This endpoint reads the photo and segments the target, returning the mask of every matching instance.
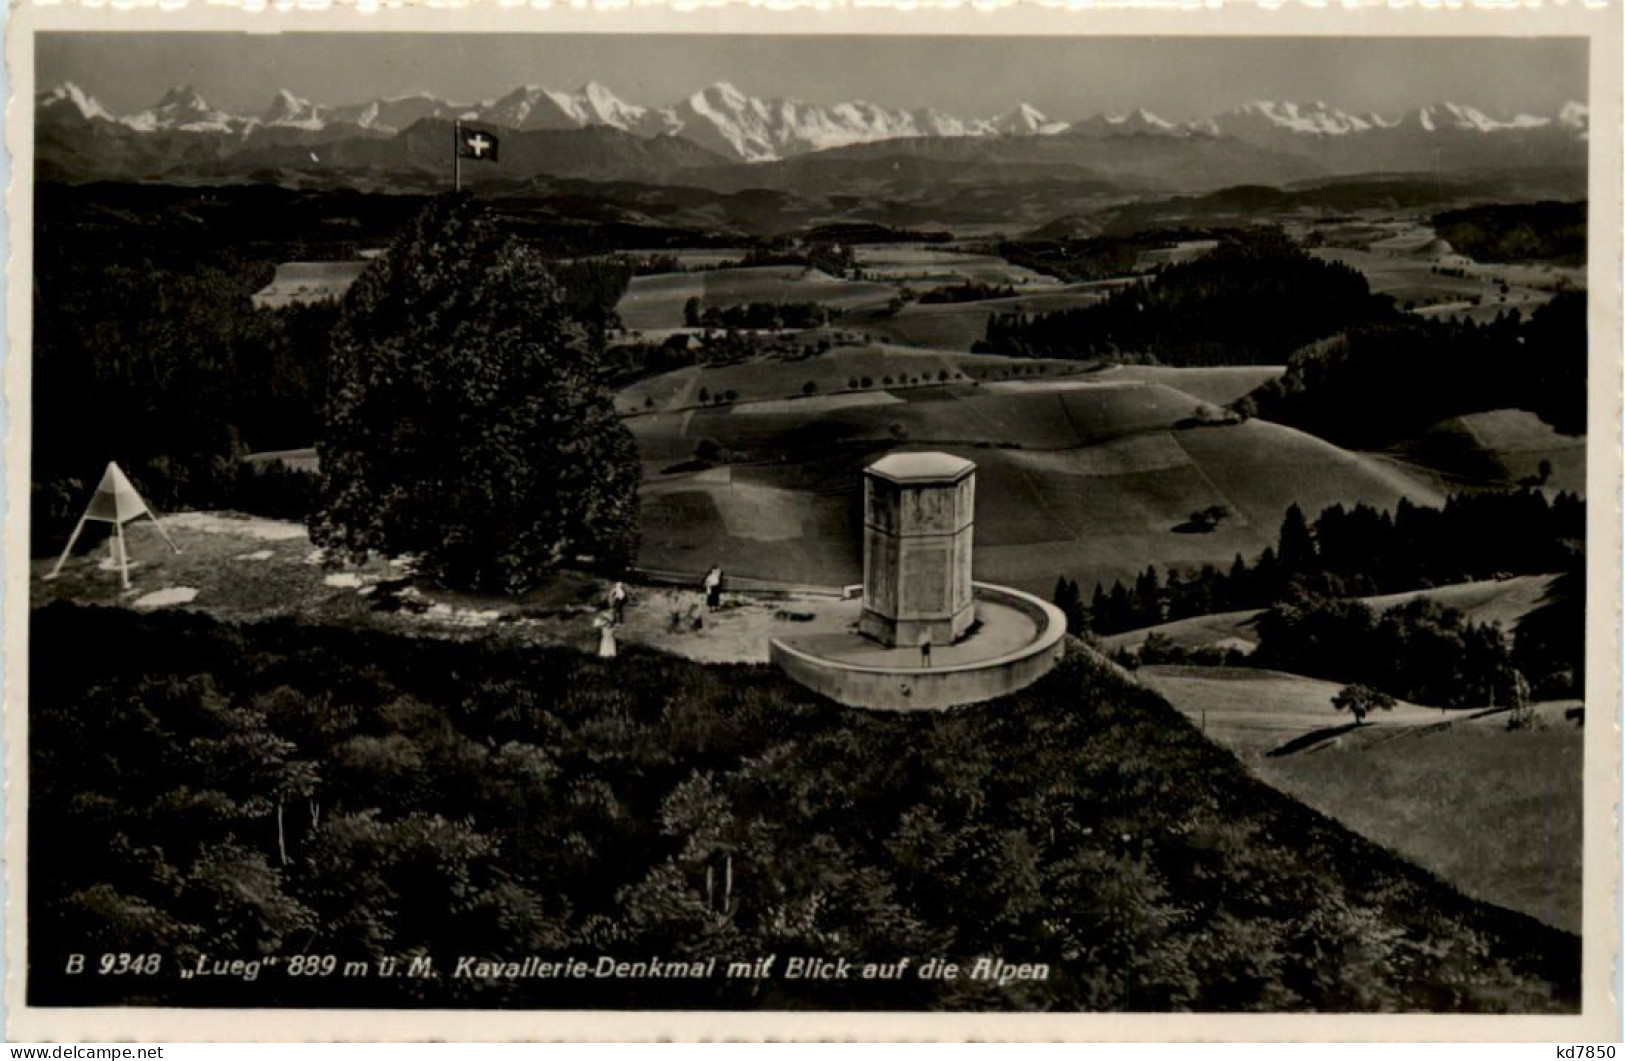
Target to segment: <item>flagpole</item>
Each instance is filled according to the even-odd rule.
[[[460,123],[460,117],[454,120],[454,191],[460,192],[460,162],[462,150],[462,141]]]

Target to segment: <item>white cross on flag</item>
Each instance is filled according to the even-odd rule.
[[[487,132],[459,125],[456,129],[456,150],[459,158],[494,162],[498,161],[498,151],[499,141],[497,137]]]

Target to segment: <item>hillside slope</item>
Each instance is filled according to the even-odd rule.
[[[1562,435],[1529,410],[1502,409],[1453,417],[1433,425],[1422,434],[1390,449],[1394,457],[1436,468],[1465,480],[1498,485],[1515,485],[1526,479],[1539,479],[1542,461],[1549,463],[1552,472],[1541,484],[1551,490],[1566,490],[1583,496],[1586,490],[1586,437]]]
[[[1155,382],[1100,373],[1062,379],[976,380],[926,388],[875,388],[805,399],[731,405],[631,418],[644,463],[642,566],[661,570],[702,571],[715,562],[754,577],[834,586],[859,580],[861,559],[859,496],[861,468],[891,449],[942,449],[978,463],[976,576],[1048,595],[1060,574],[1086,585],[1131,577],[1148,565],[1229,564],[1236,553],[1254,555],[1273,542],[1284,511],[1295,502],[1312,511],[1337,502],[1391,508],[1401,497],[1436,506],[1442,499],[1435,488],[1399,468],[1265,421],[1194,427],[1197,408],[1218,413],[1164,375]],[[1210,533],[1179,533],[1190,512],[1222,504],[1233,514]],[[787,389],[766,381],[770,373],[803,371],[819,359],[797,364],[738,366],[737,371],[774,395]],[[690,458],[704,439],[727,455],[712,467],[694,467]],[[997,373],[994,358],[969,358]]]
[[[1580,930],[1584,729],[1565,718],[1567,703],[1541,704],[1532,729],[1511,730],[1504,713],[1442,712],[1405,705],[1373,715],[1366,726],[1354,727],[1329,705],[1337,684],[1252,668],[1143,667],[1136,673],[1217,742],[1234,751],[1260,778],[1374,841],[1389,847],[1475,897],[1516,909],[1571,932]]]

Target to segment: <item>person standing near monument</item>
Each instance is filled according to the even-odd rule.
[[[606,659],[614,659],[617,654],[617,645],[614,633],[614,620],[611,614],[601,614],[595,618],[593,624],[599,631],[598,657]]]
[[[612,620],[616,626],[622,624],[624,620],[624,611],[629,598],[629,593],[624,582],[617,581],[612,588],[608,596],[608,602],[611,608]]]
[[[932,635],[928,628],[922,633],[919,645],[921,656],[921,668],[930,667],[931,663]]]
[[[705,592],[705,598],[708,611],[713,612],[717,611],[719,607],[724,578],[723,572],[719,565],[713,565],[705,576],[702,584]]]

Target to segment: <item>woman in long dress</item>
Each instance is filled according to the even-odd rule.
[[[594,626],[599,629],[599,639],[598,654],[600,658],[615,658],[617,654],[617,646],[614,631],[614,624],[612,618],[607,615],[600,615],[594,619]]]
[[[719,565],[714,565],[706,574],[702,584],[705,591],[705,598],[708,611],[715,612],[719,609],[724,577],[723,572]]]

